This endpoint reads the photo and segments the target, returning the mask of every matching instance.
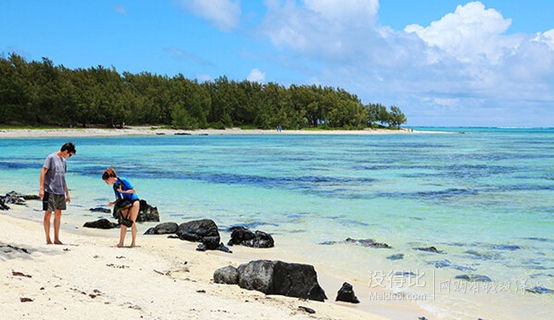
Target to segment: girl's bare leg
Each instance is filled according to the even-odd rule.
[[[136,201],[130,209],[130,219],[133,220],[133,224],[131,228],[132,234],[132,242],[130,246],[131,248],[135,247],[136,243],[135,240],[136,242],[137,229],[135,221],[136,221],[140,207],[140,202]]]
[[[124,242],[127,230],[127,227],[122,224],[121,227],[120,236],[120,240],[118,244],[115,246],[119,247],[123,247],[124,246]],[[124,210],[126,211],[121,211],[121,214],[126,217],[128,210]]]

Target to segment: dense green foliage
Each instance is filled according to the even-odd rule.
[[[213,81],[201,83],[187,79],[181,73],[171,78],[145,72],[138,74],[124,73],[120,74],[113,68],[109,69],[101,66],[74,70],[55,65],[47,58],[37,61],[27,62],[18,54],[10,54],[8,58],[0,57],[0,123],[8,124],[55,125],[65,126],[70,124],[82,126],[97,124],[111,126],[124,122],[131,124],[164,124],[183,129],[218,128],[241,126],[269,129],[281,126],[286,129],[319,128],[333,128],[358,129],[381,126],[397,127],[406,122],[406,116],[396,107],[387,108],[379,104],[364,105],[356,96],[339,88],[302,85],[292,85],[288,88],[275,83],[260,84],[246,80],[239,82],[220,77]]]

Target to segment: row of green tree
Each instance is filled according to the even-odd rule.
[[[245,80],[238,82],[222,77],[202,83],[185,78],[181,73],[171,78],[145,72],[137,74],[125,72],[120,74],[114,68],[96,67],[85,69],[69,69],[61,65],[56,67],[50,59],[28,62],[19,55],[12,53],[6,58],[0,56],[0,123],[10,123],[38,125],[73,125],[86,126],[96,124],[111,126],[124,122],[128,124],[163,124],[185,129],[220,128],[239,126],[249,126],[267,129],[281,126],[286,129],[319,128],[362,128],[382,126],[395,128],[406,122],[406,118],[399,108],[393,106],[388,109],[380,104],[363,104],[357,96],[338,88],[309,85],[292,85],[288,88],[273,82],[262,84]]]

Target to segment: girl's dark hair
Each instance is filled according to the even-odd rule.
[[[102,176],[103,181],[104,180],[108,180],[107,179],[112,177],[116,178],[118,176],[113,168],[109,168],[105,170]]]
[[[61,150],[62,152],[67,150],[69,154],[70,153],[75,154],[76,152],[75,145],[73,143],[69,142],[66,142],[61,148]]]

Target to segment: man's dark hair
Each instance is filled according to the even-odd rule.
[[[76,152],[75,145],[73,143],[69,142],[66,142],[61,148],[61,150],[62,152],[67,150],[69,152],[67,153],[75,154]]]

